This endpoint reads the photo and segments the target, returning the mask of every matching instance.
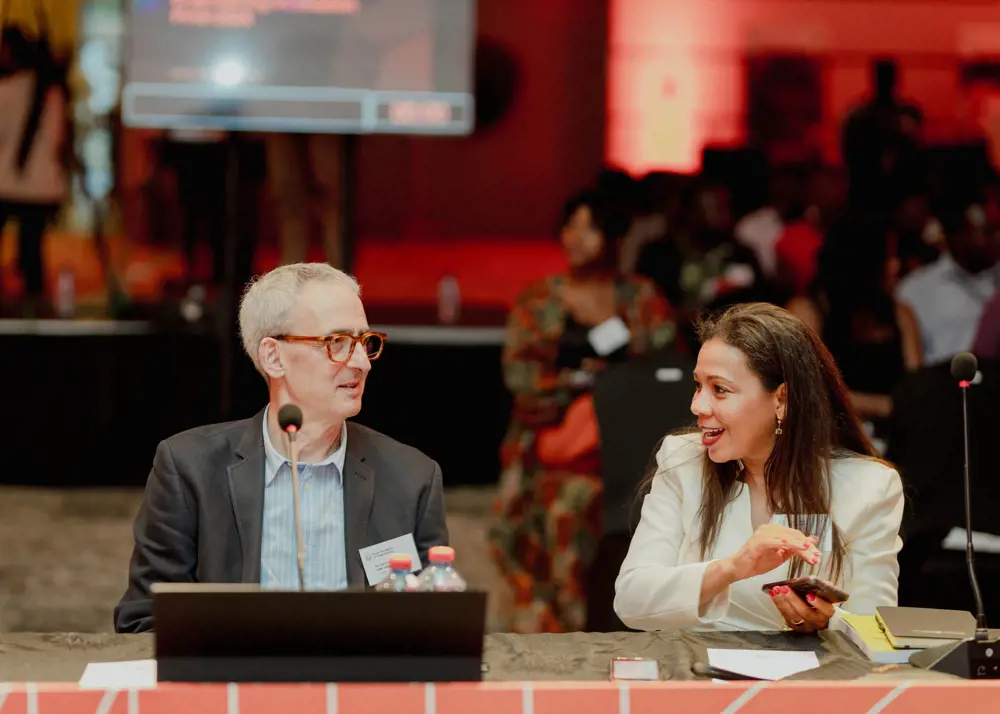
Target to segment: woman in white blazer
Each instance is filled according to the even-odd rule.
[[[764,584],[802,575],[816,575],[850,594],[843,608],[852,613],[873,614],[877,605],[896,606],[903,494],[899,474],[879,458],[849,403],[848,393],[830,354],[813,332],[787,311],[769,304],[754,303],[737,306],[698,327],[702,345],[697,361],[692,411],[697,416],[697,432],[666,437],[657,455],[657,466],[642,508],[641,518],[616,583],[615,611],[628,627],[646,630],[692,629],[771,630],[786,627],[804,633],[826,628],[836,609],[815,595],[803,599],[786,587],[763,591]]]

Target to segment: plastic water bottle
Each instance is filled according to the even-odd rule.
[[[404,592],[416,590],[417,586],[415,577],[411,575],[411,559],[409,555],[401,555],[397,554],[390,556],[389,561],[390,572],[386,578],[375,586],[376,592]]]
[[[464,579],[458,574],[453,565],[455,553],[453,548],[445,546],[435,546],[430,549],[428,554],[429,564],[421,573],[419,577],[419,590],[423,591],[452,592],[461,592],[466,590],[467,585]]]
[[[446,275],[440,279],[438,286],[438,319],[443,324],[454,324],[459,320],[461,307],[461,296],[459,283],[456,277],[452,275]]]
[[[64,319],[71,319],[76,310],[75,276],[72,270],[68,268],[63,268],[59,270],[57,280],[55,306],[58,317]]]

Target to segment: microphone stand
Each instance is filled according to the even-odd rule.
[[[974,637],[975,641],[980,642],[986,641],[989,635],[986,623],[985,610],[974,565],[974,548],[972,536],[971,503],[970,450],[968,428],[968,391],[970,387],[970,381],[962,380],[959,384],[962,396],[964,455],[964,493],[966,544],[966,560],[969,577],[976,607],[976,628]]]
[[[295,438],[297,431],[296,426],[289,426],[286,432],[289,440],[289,449],[293,490],[293,503],[296,539],[297,563],[299,590],[304,592],[304,566],[305,552],[300,511],[300,496],[298,462],[298,448]]]
[[[990,641],[981,593],[974,565],[974,549],[972,537],[971,503],[970,450],[969,442],[967,396],[971,384],[970,380],[962,379],[959,383],[962,395],[964,454],[964,493],[966,544],[966,562],[976,607],[976,626],[974,637],[917,652],[910,657],[909,663],[914,666],[950,674],[967,679],[1000,679],[1000,652],[994,652],[998,642]]]

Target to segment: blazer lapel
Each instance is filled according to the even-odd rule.
[[[350,587],[366,585],[366,578],[359,550],[367,545],[366,535],[373,505],[374,489],[374,473],[370,466],[366,464],[367,441],[363,432],[355,428],[348,422],[347,452],[345,457],[344,490],[345,540],[348,583]]]
[[[234,462],[227,467],[230,490],[242,551],[241,583],[259,583],[264,495],[264,479],[265,461],[263,435],[263,409],[250,422],[236,448]]]

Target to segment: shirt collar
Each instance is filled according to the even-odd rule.
[[[268,422],[269,406],[265,408],[263,419],[263,431],[265,458],[265,486],[271,482],[285,463],[289,463],[289,459],[279,453],[274,446],[271,440],[268,428]],[[331,454],[321,462],[310,464],[304,464],[300,461],[300,465],[319,466],[336,465],[339,474],[343,473],[346,456],[347,432],[345,423],[342,427],[340,443],[336,451]]]

